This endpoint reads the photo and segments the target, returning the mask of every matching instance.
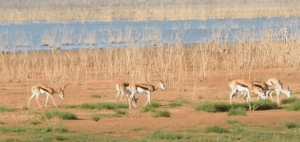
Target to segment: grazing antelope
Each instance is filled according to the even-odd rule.
[[[231,95],[230,93],[231,97],[237,96],[235,95],[239,92],[242,92],[246,94],[244,97],[245,98],[246,96],[247,100],[245,101],[250,102],[251,101],[250,90],[247,88],[248,87],[242,84],[237,83],[237,84],[236,88],[232,90]]]
[[[50,87],[43,85],[36,85],[32,86],[31,91],[32,91],[32,95],[31,96],[29,99],[28,106],[30,106],[30,102],[32,98],[36,97],[36,101],[41,108],[42,108],[42,107],[39,102],[38,100],[39,96],[40,95],[41,95],[45,94],[46,96],[46,101],[45,106],[47,109],[47,105],[49,97],[53,100],[54,105],[57,107],[57,106],[53,97],[54,94],[57,93],[61,93],[58,95],[62,98],[60,99],[64,99],[65,94],[64,93],[65,90],[68,85],[67,83],[62,89],[59,90],[61,91],[57,91]]]
[[[128,102],[130,110],[131,108],[130,101],[134,100],[135,96],[138,93],[145,93],[147,96],[147,100],[145,104],[144,103],[144,107],[148,102],[150,105],[151,99],[151,93],[155,91],[160,88],[163,90],[165,89],[164,83],[161,80],[156,86],[149,84],[132,83],[129,85],[129,89],[131,92],[130,96],[128,98]],[[136,108],[137,108],[137,106],[133,106]],[[137,103],[136,101],[135,103]]]
[[[120,82],[116,84],[116,88],[117,92],[116,99],[118,103],[119,96],[121,99],[122,100],[125,93],[127,94],[127,99],[128,97],[131,93],[129,89],[129,83],[125,82]],[[126,102],[127,104],[127,101]]]
[[[253,92],[258,95],[262,98],[265,99],[265,94],[262,90],[262,87],[260,85],[254,84],[251,82],[247,80],[246,80],[237,79],[233,80],[229,82],[229,86],[231,89],[232,90],[229,97],[230,97],[230,104],[232,104],[232,96],[233,98],[236,94],[238,84],[239,85],[245,88],[245,87],[249,89],[252,93]],[[246,91],[241,91],[244,92]],[[249,99],[248,97],[247,99]],[[250,94],[249,95],[250,97]]]
[[[274,90],[275,90],[277,97],[277,104],[279,105],[280,103],[279,98],[280,100],[279,96],[281,92],[285,94],[286,94],[286,95],[289,99],[291,96],[291,90],[288,88],[286,89],[282,87],[282,83],[280,82],[281,81],[275,78],[271,78],[267,80],[266,83],[266,84],[270,86],[274,85],[276,86],[277,84],[278,88],[276,89],[270,90],[266,95],[266,97],[268,97],[268,93],[269,94],[272,101],[273,101],[272,95]],[[258,96],[257,101],[259,98]]]

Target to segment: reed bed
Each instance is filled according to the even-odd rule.
[[[181,20],[204,19],[245,18],[276,17],[284,17],[299,16],[300,12],[299,8],[300,2],[295,0],[276,1],[272,0],[266,0],[262,1],[258,0],[234,0],[198,1],[194,0],[176,1],[165,0],[163,1],[159,0],[149,1],[126,1],[122,0],[112,1],[83,0],[67,1],[62,2],[58,0],[49,1],[43,0],[39,1],[21,0],[13,0],[9,2],[4,1],[0,8],[0,19],[3,21],[16,21],[39,20],[77,20],[81,21],[92,20],[105,20],[109,21],[115,19],[150,20],[148,19],[159,20]]]
[[[179,46],[154,47],[150,48],[136,47],[98,49],[83,49],[75,51],[62,51],[58,50],[0,54],[1,72],[3,82],[22,82],[30,81],[36,83],[57,84],[62,85],[70,81],[76,82],[92,79],[108,80],[113,79],[152,83],[161,79],[168,82],[169,88],[176,88],[180,90],[204,79],[210,79],[211,72],[218,70],[226,70],[229,78],[236,76],[232,73],[238,70],[249,70],[270,67],[299,67],[300,57],[298,49],[294,42],[278,42],[268,44],[264,43],[224,44],[211,43],[194,45],[189,47]],[[288,52],[283,54],[281,48],[286,47],[291,48]],[[227,52],[221,53],[216,47],[224,48],[225,45]]]
[[[167,87],[171,89],[182,90],[188,87],[194,86],[194,90],[199,82],[203,80],[207,80],[211,78],[211,73],[215,71],[224,70],[228,78],[232,78],[237,77],[239,71],[247,71],[250,79],[252,69],[296,67],[300,67],[300,50],[298,46],[300,42],[298,32],[287,32],[287,29],[293,29],[297,31],[297,27],[293,27],[293,24],[288,24],[276,30],[270,30],[266,28],[263,33],[264,37],[259,41],[255,41],[253,32],[246,30],[240,32],[242,32],[235,43],[227,42],[228,36],[226,33],[226,28],[220,32],[216,31],[208,42],[191,45],[183,45],[184,30],[189,29],[189,25],[185,25],[183,30],[175,30],[172,36],[175,42],[171,44],[165,44],[161,43],[162,37],[162,32],[154,28],[148,30],[144,33],[140,33],[131,28],[126,29],[126,35],[122,35],[121,31],[115,30],[109,31],[108,37],[102,37],[102,39],[111,39],[107,48],[82,48],[78,50],[70,50],[64,51],[53,48],[49,51],[34,51],[14,52],[4,53],[0,54],[0,73],[3,77],[1,82],[23,82],[53,84],[57,89],[68,82],[78,82],[91,79],[108,80],[122,80],[138,82],[153,83],[159,80],[163,80],[167,83]],[[68,31],[64,29],[60,31],[53,30],[44,34],[41,40],[43,44],[49,44],[48,46],[54,46],[56,42],[65,43],[69,43],[72,30]],[[84,44],[92,44],[98,40],[95,35],[97,33],[93,30],[91,33],[79,34],[79,38],[84,39]],[[110,45],[117,42],[126,42],[126,47],[113,47]],[[63,39],[60,41],[55,40],[57,36],[56,32],[61,32]],[[4,32],[0,41],[5,41],[7,38]],[[141,42],[137,43],[137,37],[141,37]]]

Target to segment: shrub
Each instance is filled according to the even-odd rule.
[[[91,118],[92,120],[97,121],[100,119],[100,115],[94,114],[96,115],[92,115]]]
[[[225,112],[229,110],[232,106],[228,103],[222,102],[203,102],[205,103],[201,103],[195,107],[195,111],[200,111],[215,112]]]
[[[92,94],[91,97],[94,98],[101,98],[101,95],[97,94]]]
[[[226,120],[229,124],[233,125],[241,123],[240,121],[236,120]]]
[[[298,99],[294,97],[290,98],[283,99],[281,100],[281,104],[290,104],[296,101],[298,101]]]
[[[254,110],[266,110],[277,109],[278,106],[277,103],[275,103],[270,100],[260,100],[256,102],[251,102],[252,105]]]
[[[300,111],[300,101],[296,101],[290,104],[290,105],[285,108],[286,109],[290,111]]]
[[[163,110],[165,111],[155,111],[153,117],[170,117],[170,115],[171,115],[169,111]]]
[[[160,102],[156,101],[155,101],[151,102],[151,103],[146,105],[146,106],[143,107],[142,112],[154,111],[153,110],[160,107],[161,106]]]
[[[127,112],[125,111],[117,110],[115,111],[117,116],[121,116],[126,115]]]
[[[247,113],[246,109],[241,107],[237,107],[239,108],[231,108],[227,113],[228,116],[234,116],[238,115],[245,116]]]
[[[5,112],[9,112],[14,111],[14,108],[12,108],[5,106],[0,105],[0,111]]]
[[[22,110],[28,110],[29,109],[28,106],[24,106],[23,105]]]
[[[74,113],[70,112],[58,111],[46,111],[44,115],[43,114],[44,118],[51,119],[54,117],[56,117],[66,120],[73,120],[77,119],[77,117]]]
[[[214,126],[210,126],[204,129],[204,132],[207,133],[229,133],[229,130],[228,129],[219,127],[220,126],[212,125]]]
[[[187,102],[186,100],[182,99],[178,99],[174,101],[169,104],[170,107],[179,107],[183,105],[183,104]]]
[[[29,123],[33,125],[36,125],[42,123],[40,121],[36,120],[31,120]]]
[[[295,128],[299,128],[299,126],[300,126],[298,122],[291,121],[287,121],[286,123],[285,121],[285,126],[289,129]]]

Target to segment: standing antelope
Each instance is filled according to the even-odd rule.
[[[46,101],[45,106],[47,109],[47,105],[49,97],[53,100],[54,105],[57,107],[57,106],[53,97],[54,94],[56,93],[60,93],[59,97],[60,96],[63,100],[65,95],[64,92],[65,90],[68,85],[67,83],[63,88],[58,91],[57,91],[50,87],[43,85],[36,85],[32,86],[31,90],[32,92],[32,94],[30,98],[29,99],[28,106],[30,106],[30,102],[32,98],[36,97],[36,101],[41,108],[42,108],[42,107],[39,102],[38,100],[39,96],[40,95],[41,95],[45,94],[46,96]]]
[[[116,87],[117,93],[116,97],[117,103],[120,96],[121,97],[121,101],[122,100],[125,93],[127,94],[127,99],[129,94],[130,96],[130,92],[131,93],[129,89],[129,84],[131,83],[124,82],[120,82],[116,84]],[[127,104],[127,101],[126,102]]]
[[[151,93],[155,91],[160,88],[163,90],[165,89],[164,83],[161,80],[156,86],[149,84],[132,83],[129,85],[129,89],[131,92],[130,96],[128,98],[128,102],[130,110],[131,108],[130,101],[132,101],[136,94],[139,93],[145,93],[147,96],[147,100],[145,104],[144,103],[144,107],[148,102],[150,105],[151,101]],[[137,106],[135,106],[133,107],[137,108]]]
[[[249,89],[252,93],[253,92],[258,95],[262,98],[265,99],[265,94],[262,90],[262,87],[260,85],[254,84],[251,82],[247,80],[236,79],[234,80],[233,80],[229,82],[229,86],[231,89],[232,90],[229,97],[230,97],[230,104],[232,104],[232,96],[233,98],[236,94],[238,90],[238,85],[239,85],[245,88],[245,87]],[[241,91],[244,92],[246,91]],[[249,96],[250,98],[250,93]],[[251,97],[250,100],[251,102]],[[244,88],[243,90],[245,90]],[[248,97],[247,99],[249,99]]]
[[[267,98],[269,96],[267,95],[269,94],[272,101],[273,101],[272,95],[274,90],[275,90],[277,97],[277,102],[278,106],[280,104],[279,99],[280,99],[279,96],[281,92],[285,94],[286,94],[286,95],[289,99],[291,96],[291,90],[288,88],[286,89],[282,87],[282,83],[280,82],[281,81],[275,78],[271,78],[267,80],[265,84],[269,85],[270,86],[278,86],[278,88],[271,90],[266,95]],[[257,101],[259,98],[258,96]]]

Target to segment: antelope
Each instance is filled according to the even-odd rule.
[[[249,89],[252,93],[253,92],[258,95],[262,98],[265,99],[265,94],[262,90],[262,87],[260,85],[254,84],[251,82],[247,80],[235,79],[237,80],[233,80],[229,82],[229,86],[231,89],[232,90],[229,97],[230,97],[230,104],[232,104],[232,97],[234,97],[238,91],[239,90],[246,90],[244,89],[237,89],[238,84],[239,85],[245,88],[245,87]],[[249,95],[248,97],[250,97],[250,92]],[[250,99],[248,98],[247,98],[248,100]],[[241,91],[244,92],[246,91]],[[250,100],[251,102],[251,97]]]
[[[135,98],[134,100],[136,94],[139,93],[145,93],[147,96],[147,100],[145,104],[144,105],[144,106],[151,103],[151,96],[152,92],[153,92],[160,88],[160,89],[164,90],[165,88],[164,84],[161,80],[156,86],[149,84],[134,83],[130,83],[129,88],[129,89],[131,92],[130,96],[128,98],[128,102],[130,110],[131,108],[130,101],[135,100]],[[134,107],[137,108],[136,104]],[[137,103],[136,101],[135,103]]]
[[[247,88],[248,87],[242,84],[237,83],[237,84],[236,88],[232,90],[231,95],[233,98],[238,92],[242,92],[247,94],[244,96],[244,98],[247,97],[247,100],[245,101],[250,102],[251,101],[250,90]]]
[[[265,84],[269,85],[270,86],[278,86],[278,88],[276,89],[270,90],[269,93],[265,95],[267,96],[265,97],[268,97],[268,94],[269,94],[272,101],[273,101],[272,95],[274,90],[276,91],[277,98],[277,102],[278,106],[280,103],[279,101],[280,97],[279,99],[280,92],[284,93],[289,99],[291,96],[291,90],[288,88],[286,89],[282,87],[282,83],[280,82],[281,81],[275,78],[271,78],[267,80]],[[257,101],[259,98],[258,96]]]
[[[32,98],[36,97],[36,101],[41,108],[42,108],[42,107],[39,102],[38,100],[39,96],[40,95],[41,95],[45,94],[46,96],[46,101],[45,106],[47,109],[47,105],[49,97],[53,100],[54,105],[57,107],[57,106],[53,97],[53,96],[55,93],[59,93],[59,97],[62,99],[64,99],[65,94],[64,93],[65,90],[68,85],[67,83],[65,86],[58,91],[57,91],[50,87],[45,85],[36,85],[32,86],[31,90],[32,94],[30,98],[29,99],[28,106],[30,106],[30,102]]]
[[[117,103],[120,96],[121,100],[123,100],[124,93],[128,94],[127,95],[127,99],[129,94],[130,96],[130,92],[131,93],[129,89],[129,84],[131,83],[125,82],[120,82],[116,84],[116,87],[117,93],[116,97]],[[127,101],[126,102],[127,104]]]

